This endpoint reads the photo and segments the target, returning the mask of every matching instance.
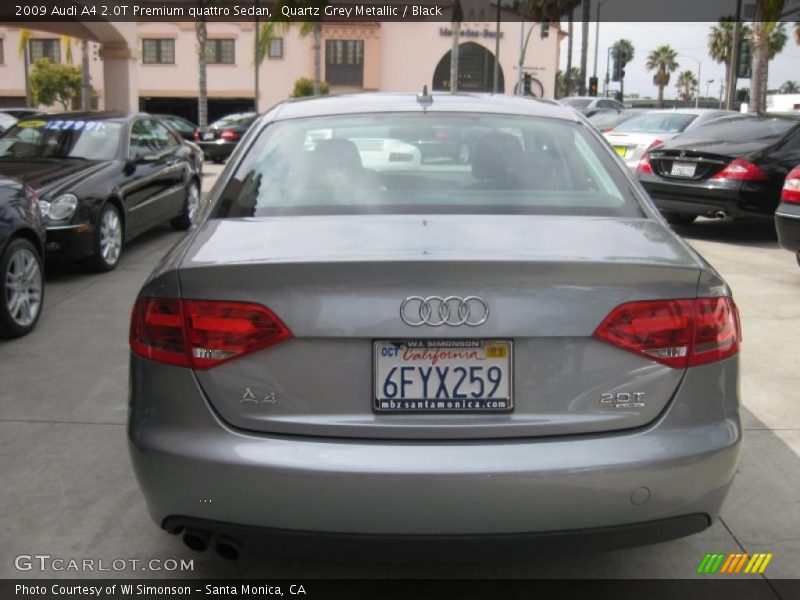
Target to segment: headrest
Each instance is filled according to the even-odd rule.
[[[345,139],[326,139],[318,141],[313,152],[311,154],[311,158],[316,167],[328,169],[358,169],[362,168],[362,164],[360,155],[356,146],[352,141]]]
[[[476,144],[472,154],[472,174],[476,179],[483,180],[504,181],[510,179],[518,179],[522,172],[524,152],[520,139],[510,134],[498,132],[489,132],[480,138]]]

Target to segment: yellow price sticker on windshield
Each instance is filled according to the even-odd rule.
[[[28,120],[24,121],[17,122],[17,126],[21,128],[35,128],[44,127],[46,124],[46,122],[42,120]]]

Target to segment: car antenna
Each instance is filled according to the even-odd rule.
[[[426,83],[423,87],[422,93],[417,95],[417,99],[418,103],[427,105],[432,104],[433,100],[433,96],[428,92],[428,89]]]

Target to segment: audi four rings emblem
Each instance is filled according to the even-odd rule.
[[[468,296],[464,298],[453,296],[442,297],[438,296],[410,296],[403,300],[400,307],[400,315],[403,322],[410,326],[415,327],[426,325],[436,327],[444,325],[455,326],[466,325],[476,327],[486,322],[489,315],[489,306],[482,298],[475,296]]]

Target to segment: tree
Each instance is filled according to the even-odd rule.
[[[617,60],[619,60],[622,68],[633,60],[635,53],[634,47],[631,41],[623,38],[614,43],[613,50],[614,54],[618,57]],[[624,76],[620,80],[620,101],[624,101]]]
[[[461,24],[463,17],[463,11],[459,0],[455,0],[453,7],[452,18],[452,42],[451,53],[450,76],[450,92],[454,93],[458,91],[459,69],[460,33]]]
[[[51,105],[57,102],[61,103],[64,110],[67,110],[70,99],[81,92],[82,77],[80,68],[71,65],[61,64],[54,64],[48,59],[44,58],[37,60],[30,74],[30,85],[33,104]]]
[[[733,33],[735,17],[725,17],[720,19],[718,25],[712,27],[708,37],[708,43],[709,55],[714,61],[725,65],[725,82],[729,81],[731,66],[733,39]],[[752,31],[748,25],[742,23],[741,28],[741,39],[747,39],[751,37]]]
[[[676,60],[677,56],[677,52],[668,45],[661,45],[651,52],[648,56],[646,65],[647,71],[656,71],[653,77],[653,82],[658,88],[658,104],[659,108],[663,108],[663,99],[664,88],[669,84],[670,78],[670,73],[675,71],[679,66]]]
[[[781,93],[788,94],[792,94],[800,92],[800,86],[796,81],[792,80],[788,80],[783,83],[780,89]]]
[[[574,94],[580,77],[580,73],[578,67],[571,67],[566,73],[559,70],[557,73],[557,96],[560,98],[570,96]]]
[[[752,62],[751,99],[749,105],[749,112],[758,112],[764,110],[766,103],[765,83],[767,76],[767,71],[770,49],[770,40],[772,33],[777,27],[777,22],[783,9],[784,0],[757,0],[752,35]]]
[[[313,54],[314,60],[313,75],[314,96],[321,95],[322,86],[321,63],[322,25],[320,16],[313,16],[311,20],[299,23],[299,33],[302,38],[313,34]],[[290,13],[303,14],[313,14],[322,15],[326,6],[330,4],[330,0],[278,0],[274,7],[272,12],[276,15],[275,19],[282,24],[284,31],[288,31],[295,23],[288,17],[283,16],[283,7],[290,7]]]
[[[788,39],[785,29],[785,24],[782,22],[773,22],[768,24],[768,38],[766,56],[767,59],[764,65],[764,72],[762,82],[762,97],[765,108],[766,103],[767,87],[769,76],[769,62],[773,60],[777,54],[783,50]]]
[[[207,30],[207,24],[204,16],[200,16],[195,23],[195,29],[197,46],[198,62],[198,126],[203,127],[208,126],[208,104],[207,81],[207,43],[208,39]],[[200,4],[206,4],[203,0]]]
[[[580,70],[579,95],[585,95],[586,91],[587,63],[588,52],[589,24],[591,17],[591,0],[582,0],[582,34],[581,47]]]
[[[695,95],[698,91],[698,82],[693,72],[687,69],[679,74],[676,84],[678,94],[682,101],[688,105],[694,99]]]

